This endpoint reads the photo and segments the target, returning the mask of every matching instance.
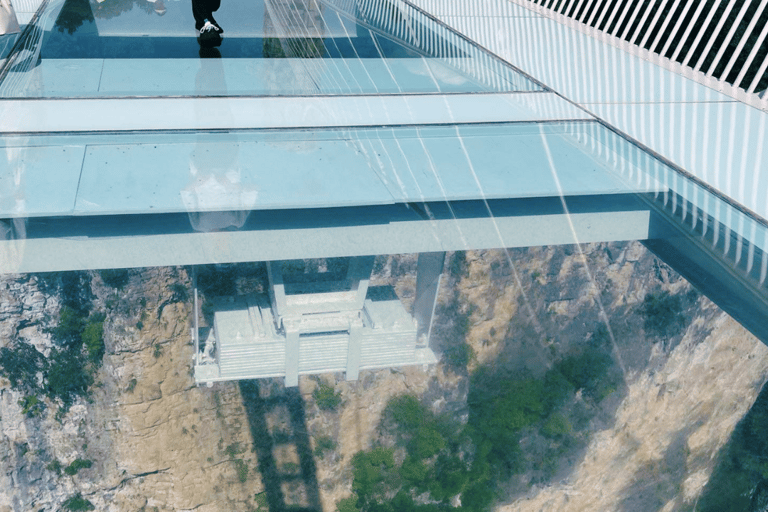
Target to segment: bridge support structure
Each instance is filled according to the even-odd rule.
[[[195,375],[197,383],[284,376],[287,387],[297,386],[301,375],[345,371],[347,380],[358,380],[360,370],[429,364],[437,361],[428,341],[445,253],[428,253],[419,257],[415,314],[418,320],[408,312],[390,287],[368,287],[375,257],[371,256],[345,258],[341,271],[308,272],[305,261],[267,261],[268,294],[220,298],[214,302],[214,321],[213,336],[208,345],[215,344],[215,356],[196,357]]]

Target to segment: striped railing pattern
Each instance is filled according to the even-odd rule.
[[[560,16],[567,24],[582,23],[582,34],[587,26],[596,41],[621,36],[633,15],[635,25],[657,23],[656,32],[626,32],[622,45],[636,43],[655,49],[661,45],[660,53],[653,53],[658,61],[662,54],[688,60],[687,76],[698,72],[699,81],[718,81],[718,91],[729,87],[728,94],[755,106],[768,110],[768,98],[755,94],[756,84],[765,84],[766,13],[762,6],[767,0],[758,5],[759,22],[753,23],[754,3],[741,18],[756,31],[740,50],[752,64],[729,64],[735,51],[723,51],[720,41],[710,47],[710,59],[695,56],[679,40],[699,35],[701,31],[655,11],[642,12],[594,10],[607,4],[604,0],[542,0],[540,7],[537,0],[488,0],[466,3],[444,0],[408,0],[458,29],[491,45],[491,49],[547,82],[553,81],[567,89],[567,95],[582,103],[613,102],[606,116],[677,166],[672,167],[640,146],[630,142],[599,123],[568,123],[569,136],[588,152],[649,193],[656,207],[700,244],[707,244],[731,265],[732,272],[768,297],[768,225],[764,207],[768,198],[768,173],[763,172],[768,142],[768,116],[754,109],[739,110],[721,101],[686,118],[685,103],[674,104],[669,114],[651,109],[641,113],[621,102],[621,87],[653,88],[659,102],[681,97],[688,101],[712,101],[704,92],[686,91],[684,82],[668,72],[638,67],[642,61],[610,60],[610,46],[589,44],[589,38],[575,36],[563,42],[557,37],[571,37],[536,22],[536,10],[546,10],[550,17]],[[586,59],[618,63],[627,80],[607,80],[617,70],[600,68],[601,81],[579,71]],[[743,76],[739,84],[750,84],[745,90],[719,79],[713,69],[715,57],[727,62],[719,76]],[[564,52],[544,55],[530,50],[530,45],[549,41]],[[712,12],[710,2],[688,6],[689,12],[704,17],[701,26]],[[529,41],[511,29],[514,25],[528,27],[537,40]],[[718,142],[703,148],[686,142],[701,138]],[[588,23],[602,27],[611,26],[618,36],[593,29]],[[667,0],[668,7],[683,7],[686,0]],[[735,22],[722,22],[727,36]],[[671,40],[658,33],[666,31],[677,35]],[[643,83],[635,83],[643,73],[650,74]],[[737,135],[748,129],[757,137]],[[738,196],[741,206],[726,198]],[[702,55],[708,44],[699,40]],[[762,82],[756,80],[756,70],[763,74]],[[695,172],[693,179],[680,168]],[[736,4],[737,15],[744,4]],[[616,30],[621,15],[626,17]],[[676,62],[678,72],[683,65]]]
[[[768,296],[768,226],[753,215],[732,205],[717,194],[685,176],[679,171],[597,123],[573,123],[565,126],[568,134],[584,150],[613,168],[626,180],[646,189],[656,208],[675,225],[683,229],[693,242],[707,248],[729,267],[731,272],[762,296]]]
[[[55,20],[52,14],[56,9],[49,9],[59,4],[64,0],[30,0],[25,4],[20,4],[25,8],[37,7],[10,52],[8,57],[4,62],[0,61],[0,97],[22,97],[38,93],[29,89],[31,76],[29,72],[37,66],[40,55],[41,47],[45,31],[51,28]]]
[[[17,14],[22,13],[34,14],[41,6],[44,0],[10,0],[13,7]]]
[[[662,66],[759,108],[768,109],[768,96],[765,91],[768,87],[768,0],[510,0],[516,3],[626,50]]]
[[[396,40],[422,54],[443,60],[448,66],[455,68],[497,91],[506,91],[511,89],[519,91],[533,91],[541,89],[538,85],[530,81],[513,68],[463,36],[441,24],[402,0],[319,0],[324,4],[354,19],[359,23],[374,31]]]

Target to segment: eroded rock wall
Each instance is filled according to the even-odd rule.
[[[269,503],[308,504],[333,512],[339,500],[350,495],[352,484],[351,457],[387,438],[378,427],[382,411],[391,396],[413,393],[437,413],[447,412],[462,422],[467,422],[466,394],[473,372],[484,365],[510,372],[543,373],[561,357],[589,342],[600,325],[607,325],[612,352],[621,369],[621,384],[601,403],[585,447],[560,464],[554,478],[545,479],[533,468],[510,483],[504,510],[678,510],[694,503],[711,472],[716,456],[768,377],[768,349],[636,243],[465,253],[459,261],[449,258],[432,347],[447,354],[460,342],[472,348],[433,367],[362,372],[359,382],[345,382],[342,374],[302,378],[297,396],[303,411],[299,428],[280,407],[267,411],[267,404],[281,404],[286,392],[277,381],[260,386],[260,427],[255,429],[253,402],[245,401],[238,383],[222,383],[211,388],[194,386],[192,369],[190,277],[180,268],[134,270],[122,290],[106,285],[97,272],[90,275],[94,310],[105,311],[105,355],[90,392],[67,408],[40,395],[44,407],[31,416],[21,402],[26,396],[3,379],[0,394],[0,511],[59,510],[65,501],[78,493],[101,511],[266,511]],[[0,344],[28,343],[48,357],[53,346],[48,330],[54,326],[62,302],[37,276],[5,276],[0,282]],[[653,331],[640,312],[646,295],[661,291],[680,298],[683,318],[668,331]],[[413,298],[415,257],[409,256],[378,260],[374,283],[393,285],[406,304]],[[316,496],[298,486],[264,480],[265,469],[304,475],[302,453],[287,441],[301,436],[310,451]],[[337,410],[321,410],[312,393],[321,382],[331,386],[343,399]],[[71,475],[61,470],[79,459],[92,463]]]

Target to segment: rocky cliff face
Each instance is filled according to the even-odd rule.
[[[490,363],[532,369],[549,367],[555,359],[588,341],[601,326],[606,324],[615,360],[622,371],[622,385],[602,402],[600,411],[591,422],[592,433],[578,458],[561,466],[557,479],[536,483],[534,478],[515,488],[516,498],[499,510],[622,510],[631,511],[691,509],[712,472],[715,458],[740,420],[748,410],[768,377],[768,348],[646,251],[639,243],[623,245],[597,244],[572,251],[568,248],[527,249],[509,254],[495,252],[468,254],[468,273],[457,283],[465,302],[474,305],[467,339],[477,353],[477,365]],[[680,312],[665,327],[648,318],[647,296],[677,298]],[[491,285],[490,291],[474,284],[493,274],[492,283],[508,282],[508,286]]]
[[[359,382],[344,382],[342,374],[302,378],[298,393],[284,390],[278,381],[196,387],[190,372],[192,358],[189,277],[181,268],[135,270],[121,290],[106,284],[98,273],[88,274],[93,309],[104,311],[105,355],[88,394],[68,406],[39,394],[39,406],[4,378],[0,391],[0,512],[73,510],[78,498],[102,511],[253,511],[294,505],[333,511],[338,501],[351,493],[351,456],[380,442],[388,434],[379,429],[380,416],[389,398],[406,392],[420,397],[432,410],[467,422],[466,398],[472,375],[480,369],[538,375],[600,336],[618,367],[616,385],[593,402],[578,444],[546,472],[532,464],[508,484],[503,510],[677,510],[693,505],[712,471],[714,458],[754,400],[768,375],[768,349],[636,243],[469,253],[452,256],[443,287],[433,346],[447,355],[437,367],[363,372]],[[62,297],[39,276],[4,276],[0,282],[0,344],[12,348],[24,342],[49,358]],[[393,257],[378,261],[375,282],[393,284],[405,302],[413,298],[415,261],[413,257]],[[332,386],[343,402],[334,409],[321,409],[312,393],[322,383]],[[672,300],[673,315],[654,322],[648,297]],[[535,448],[544,441],[533,431],[522,441]]]

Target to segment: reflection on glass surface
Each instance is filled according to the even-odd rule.
[[[46,36],[27,35],[27,46],[37,61],[21,65],[22,55],[12,56],[13,67],[6,66],[0,92],[4,97],[72,97],[228,95],[304,95],[532,91],[541,89],[504,64],[414,10],[391,11],[392,20],[370,17],[358,10],[312,0],[293,2],[274,0],[226,2],[216,14],[218,22],[226,28],[221,48],[223,72],[229,84],[226,89],[213,82],[206,91],[196,87],[194,78],[197,56],[193,15],[187,2],[174,0],[158,8],[157,2],[117,0],[90,3],[86,0],[61,0],[50,3],[36,25]],[[408,24],[408,32],[382,31],[381,25]],[[23,91],[12,84],[23,80]]]
[[[766,395],[759,390],[768,377],[767,332],[768,239],[758,193],[748,189],[749,170],[760,166],[762,146],[739,166],[722,166],[749,143],[719,136],[740,121],[735,112],[717,132],[715,183],[693,177],[670,161],[547,89],[408,3],[396,0],[226,1],[215,15],[226,31],[219,48],[197,44],[190,4],[183,0],[53,0],[41,9],[0,70],[0,252],[0,511],[79,510],[317,511],[764,510],[767,497]],[[519,7],[475,12],[472,3],[433,8],[461,20],[463,10],[491,25],[507,15],[522,27],[546,22]],[[626,126],[636,123],[637,104],[608,102],[594,110],[626,109]],[[569,82],[554,61],[536,63]]]

